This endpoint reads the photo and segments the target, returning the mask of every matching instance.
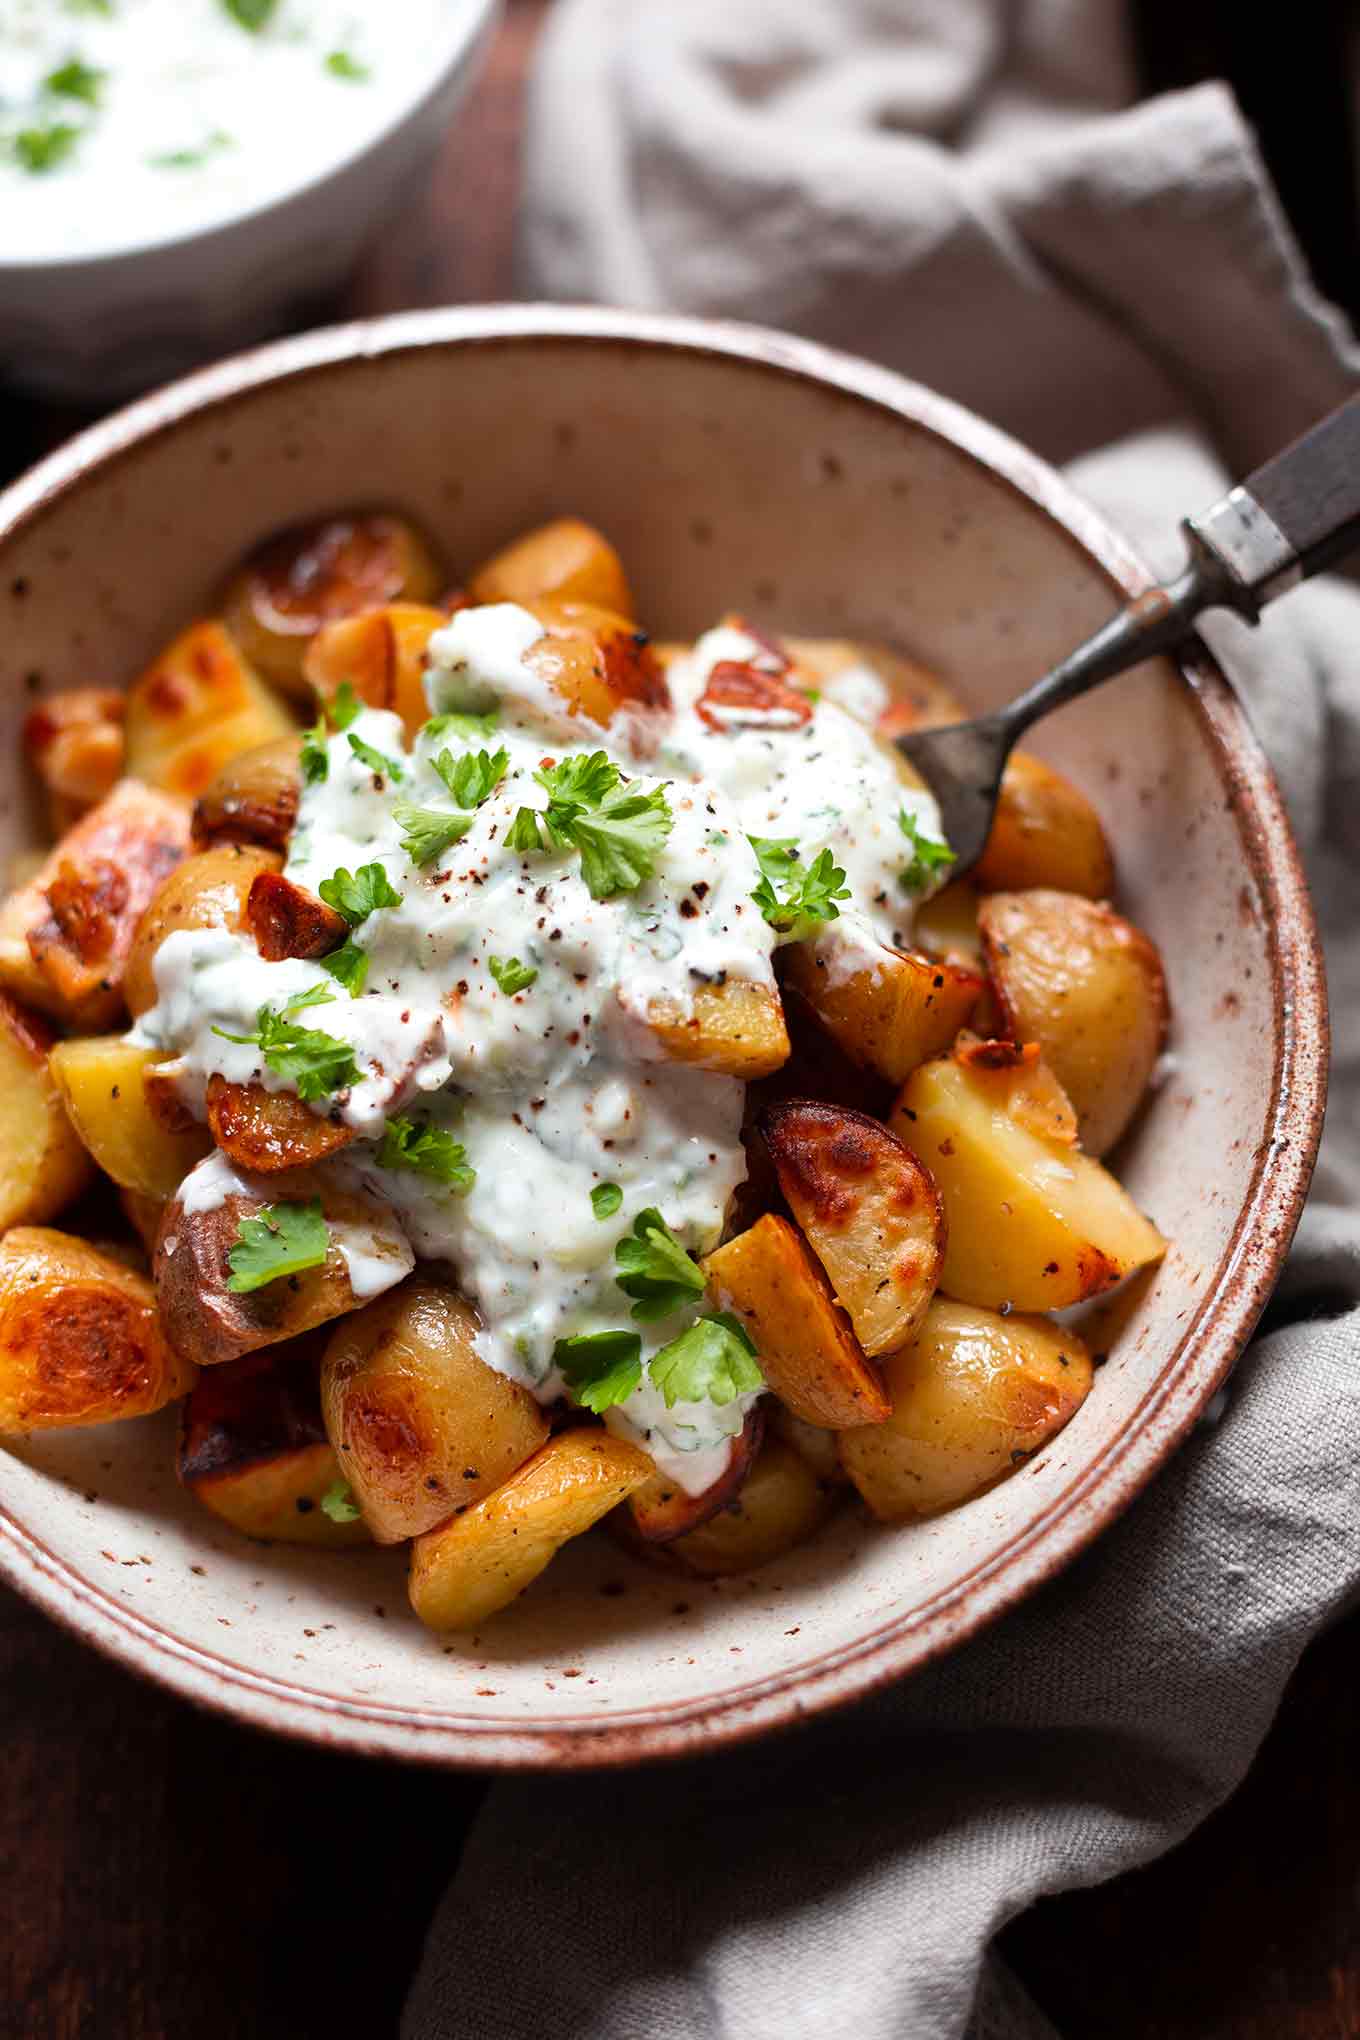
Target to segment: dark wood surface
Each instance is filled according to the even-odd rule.
[[[0,2034],[24,2040],[286,2040],[392,2034],[423,1934],[483,1790],[476,1778],[411,1772],[273,1741],[196,1712],[89,1653],[21,1601],[0,1592]],[[1307,1653],[1259,1759],[1236,1798],[1170,1858],[1100,1889],[1045,1901],[1005,1933],[1004,1952],[1069,2040],[1344,2040],[1360,2035],[1360,1770],[1355,1757],[1360,1620],[1351,1620]],[[491,297],[508,290],[524,67],[543,9],[540,0],[512,0],[484,86],[449,146],[432,190],[355,283],[353,310]],[[1226,8],[1224,44],[1168,41],[1168,9],[1149,6],[1151,82],[1202,75],[1229,60]],[[75,422],[0,398],[0,463],[17,467]],[[1330,213],[1319,229],[1331,259]],[[1282,182],[1301,189],[1293,161]]]

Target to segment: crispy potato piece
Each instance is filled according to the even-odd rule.
[[[777,990],[771,985],[729,978],[720,984],[701,984],[695,988],[689,1015],[670,1002],[654,1001],[647,1011],[646,1025],[665,1058],[748,1080],[763,1076],[779,1068],[789,1056],[789,1039]]]
[[[60,692],[45,698],[28,713],[22,730],[25,753],[46,790],[53,837],[60,837],[90,808],[107,795],[123,772],[125,696],[118,690],[83,688]]]
[[[133,1046],[117,1035],[71,1039],[56,1045],[51,1052],[51,1070],[76,1133],[96,1163],[120,1187],[160,1201],[172,1196],[189,1172],[211,1149],[209,1134],[182,1110],[173,1127],[150,1106],[145,1077],[160,1061],[159,1051]]]
[[[978,918],[982,895],[973,878],[968,876],[951,881],[917,907],[914,923],[915,938],[929,955],[951,961],[982,974],[985,968]]]
[[[1086,1397],[1093,1379],[1090,1355],[1080,1337],[1041,1318],[998,1314],[938,1298],[931,1306],[915,1339],[885,1363],[894,1410],[885,1426],[847,1431],[837,1440],[842,1463],[874,1515],[886,1522],[920,1518],[957,1505],[997,1483],[1064,1426]]]
[[[238,1167],[264,1176],[316,1164],[351,1143],[355,1133],[337,1119],[319,1115],[292,1091],[271,1092],[259,1083],[238,1084],[214,1073],[207,1087],[207,1120],[212,1139]]]
[[[247,663],[221,624],[209,619],[195,623],[177,637],[131,687],[126,703],[126,753],[128,773],[153,785],[192,798],[199,796],[229,760],[265,743],[286,737],[297,728],[291,715]]]
[[[944,1201],[949,1237],[939,1286],[951,1298],[985,1308],[1060,1309],[1112,1287],[1133,1271],[1161,1260],[1167,1244],[1102,1165],[1061,1140],[1034,1131],[1032,1082],[1024,1065],[988,1069],[967,1052],[926,1063],[909,1080],[891,1114],[890,1125],[931,1171]],[[1013,1109],[1018,1091],[1022,1117]]]
[[[447,625],[449,619],[442,609],[411,603],[393,603],[324,625],[309,644],[303,663],[304,676],[321,700],[330,700],[344,683],[349,683],[358,697],[373,707],[394,710],[402,719],[408,741],[413,741],[431,714],[424,689],[427,644],[434,633]]]
[[[471,1306],[452,1288],[415,1278],[343,1322],[331,1336],[322,1365],[321,1394],[327,1432],[373,1536],[380,1544],[404,1540],[483,1500],[506,1481],[548,1438],[548,1424],[535,1401],[522,1386],[493,1370],[474,1350],[478,1319]]]
[[[632,623],[637,612],[620,557],[608,540],[594,527],[575,517],[562,517],[528,531],[481,563],[468,580],[467,594],[474,604],[507,603],[523,604],[539,600],[587,604],[608,611]]]
[[[670,698],[666,680],[645,635],[627,618],[584,603],[531,600],[522,605],[544,625],[544,635],[525,652],[525,663],[567,703],[571,713],[585,716],[606,727],[621,707],[667,709]]]
[[[151,1413],[190,1390],[196,1371],[163,1336],[150,1283],[117,1259],[80,1239],[43,1227],[13,1227],[0,1242],[0,1432],[22,1432],[101,1423]]]
[[[224,843],[189,856],[169,874],[150,899],[132,937],[124,973],[124,997],[134,1019],[155,1006],[158,996],[154,971],[155,957],[166,937],[176,931],[222,927],[238,933],[244,926],[252,884],[261,874],[278,872],[282,859],[278,852],[253,845]]]
[[[121,1187],[118,1192],[119,1202],[126,1218],[140,1241],[149,1263],[163,1214],[165,1200]]]
[[[274,961],[290,958],[317,958],[331,952],[343,942],[349,930],[343,916],[312,893],[276,871],[264,871],[253,882],[246,905],[246,921],[263,959]]]
[[[345,1480],[325,1433],[320,1407],[317,1339],[312,1337],[245,1356],[201,1375],[182,1408],[177,1468],[180,1481],[207,1509],[252,1538],[343,1549],[371,1541],[362,1517],[338,1522],[321,1507],[322,1497]]]
[[[797,1416],[777,1398],[771,1396],[767,1424],[774,1435],[804,1460],[822,1485],[830,1488],[848,1486],[848,1480],[839,1458],[836,1432],[810,1424]]]
[[[383,512],[316,521],[281,532],[257,549],[227,585],[222,601],[224,621],[248,659],[271,681],[302,701],[310,692],[302,673],[309,639],[324,625],[376,605],[398,602],[434,602],[444,579],[427,542],[410,522]]]
[[[833,1293],[821,1265],[797,1229],[784,1218],[768,1213],[746,1231],[705,1257],[701,1264],[711,1298],[719,1309],[734,1311],[744,1322],[756,1346],[765,1378],[780,1401],[806,1423],[830,1429],[883,1421],[890,1411],[879,1371],[869,1363]]]
[[[849,1109],[813,1100],[789,1100],[768,1107],[760,1124],[788,1204],[822,1265],[867,1357],[893,1351],[911,1336],[937,1286],[944,1249],[945,1217],[934,1181],[908,1148],[876,1120]]]
[[[46,1021],[0,991],[0,1231],[17,1224],[40,1225],[55,1216],[88,1186],[95,1171],[72,1123],[48,1061],[55,1035]]]
[[[211,1366],[295,1336],[356,1309],[365,1299],[352,1287],[345,1245],[358,1255],[368,1297],[399,1282],[413,1269],[414,1257],[394,1218],[364,1197],[339,1189],[323,1175],[297,1169],[276,1190],[263,1179],[239,1178],[216,1152],[197,1167],[165,1209],[153,1256],[153,1271],[162,1324],[176,1347],[200,1366]],[[243,1294],[231,1291],[228,1255],[237,1241],[239,1222],[278,1204],[309,1201],[318,1196],[332,1233],[325,1263]]]
[[[1007,1033],[1019,1041],[1035,1041],[1076,1110],[1081,1143],[1087,1152],[1099,1157],[1116,1144],[1137,1109],[1166,1036],[1167,998],[1161,960],[1155,945],[1139,930],[1107,907],[1072,894],[1041,890],[994,894],[984,899],[978,921]]]
[[[1107,898],[1113,891],[1115,876],[1111,851],[1098,815],[1087,797],[1060,773],[1033,755],[1015,752],[1006,766],[991,834],[971,877],[983,891],[1055,888],[1097,899]]]
[[[904,730],[960,721],[968,713],[957,696],[932,670],[911,658],[876,644],[845,640],[785,638],[785,643],[804,680],[825,689],[830,685],[831,696],[857,713],[853,692],[839,690],[834,683],[855,669],[865,669],[884,683],[892,699],[876,725],[888,740]]]
[[[912,953],[850,945],[833,930],[813,941],[791,944],[783,954],[786,978],[805,998],[822,1024],[848,1054],[892,1083],[901,1083],[913,1068],[948,1045],[967,1022],[984,988],[983,977],[966,968]]]
[[[299,737],[292,734],[252,748],[227,761],[199,797],[193,815],[194,848],[204,849],[227,841],[286,851],[296,820],[301,788]]]
[[[705,1577],[719,1577],[754,1571],[807,1541],[823,1524],[836,1505],[838,1483],[822,1482],[804,1458],[779,1438],[767,1438],[751,1470],[734,1497],[711,1518],[667,1546],[665,1554],[689,1572]]]
[[[438,1632],[469,1631],[508,1605],[538,1577],[562,1545],[589,1528],[648,1478],[654,1469],[647,1455],[599,1427],[576,1427],[554,1436],[505,1484],[476,1506],[417,1537],[412,1544],[409,1587],[412,1606],[421,1621]]]
[[[80,1032],[112,1027],[122,1016],[124,967],[147,902],[189,848],[189,813],[184,802],[128,778],[80,820],[48,856],[34,879],[0,906],[0,986]]]
[[[699,1526],[728,1504],[743,1484],[764,1434],[764,1403],[753,1405],[741,1432],[732,1440],[728,1464],[718,1479],[697,1495],[690,1495],[675,1481],[656,1469],[631,1495],[626,1506],[627,1526],[633,1537],[648,1545],[665,1544]]]

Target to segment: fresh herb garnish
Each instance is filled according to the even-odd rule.
[[[603,751],[576,754],[534,775],[549,795],[549,807],[542,813],[520,807],[505,841],[512,850],[577,848],[581,857],[582,874],[593,899],[602,900],[636,888],[652,875],[656,858],[674,825],[664,785],[647,790],[639,780],[626,782]]]
[[[328,775],[327,729],[324,714],[304,734],[301,747],[300,760],[302,778],[305,784],[324,783]]]
[[[277,8],[278,0],[221,0],[227,12],[243,29],[256,34],[267,25]]]
[[[354,755],[378,777],[390,779],[395,783],[400,783],[405,776],[400,764],[379,751],[352,732],[347,735],[347,742]]]
[[[324,61],[325,69],[333,76],[349,82],[363,82],[371,77],[371,69],[343,48],[329,52]]]
[[[632,1234],[619,1241],[614,1248],[618,1285],[634,1302],[631,1316],[644,1323],[661,1317],[702,1294],[706,1283],[700,1270],[669,1230],[657,1208],[647,1208],[635,1218]]]
[[[80,129],[68,123],[56,122],[43,126],[30,127],[15,133],[12,143],[14,153],[21,167],[31,174],[43,174],[53,169],[70,154],[80,136]]]
[[[184,147],[151,155],[146,159],[152,167],[168,169],[191,169],[199,167],[217,153],[235,146],[234,137],[221,129],[211,132],[200,145]]]
[[[540,817],[535,810],[522,806],[518,810],[505,836],[506,847],[517,852],[535,851],[543,847],[540,836]]]
[[[615,1215],[621,1207],[623,1200],[622,1188],[614,1183],[607,1182],[596,1185],[589,1194],[595,1219],[604,1221]]]
[[[365,705],[357,694],[349,681],[344,681],[330,698],[322,704],[323,712],[332,729],[338,733],[348,730]]]
[[[401,895],[393,886],[383,866],[375,862],[361,866],[353,874],[343,867],[318,885],[318,894],[323,902],[341,914],[351,928],[359,927],[376,909],[398,907],[401,903]]]
[[[66,11],[74,14],[97,15],[107,18],[112,17],[114,10],[111,0],[65,0]]]
[[[911,860],[898,875],[904,888],[914,891],[921,890],[937,872],[945,870],[958,860],[948,843],[922,833],[914,817],[905,807],[899,812],[898,823],[912,850]]]
[[[432,743],[449,736],[470,744],[490,738],[496,731],[499,719],[497,711],[493,710],[485,713],[445,712],[434,716],[423,725],[417,740]]]
[[[535,982],[539,973],[536,967],[526,965],[515,957],[503,958],[493,954],[487,959],[490,973],[501,991],[510,996],[528,988]]]
[[[729,1312],[702,1316],[653,1356],[648,1370],[653,1385],[659,1388],[669,1409],[679,1402],[710,1401],[719,1406],[728,1404],[741,1394],[760,1390],[766,1385],[756,1357],[756,1349],[740,1320]]]
[[[236,1240],[227,1257],[230,1272],[227,1287],[234,1294],[250,1293],[283,1277],[325,1264],[329,1243],[329,1232],[318,1196],[306,1204],[286,1203],[265,1206],[257,1215],[241,1217],[237,1225]]]
[[[84,63],[79,57],[73,57],[53,71],[43,80],[43,87],[50,94],[75,99],[91,106],[97,106],[106,72]]]
[[[346,1524],[359,1519],[362,1512],[354,1500],[351,1488],[343,1479],[337,1479],[327,1490],[321,1499],[320,1505],[327,1518],[338,1524]]]
[[[578,1335],[556,1341],[553,1352],[553,1363],[561,1372],[578,1403],[598,1415],[629,1398],[641,1380],[641,1337],[636,1333],[621,1329]]]
[[[213,1033],[236,1044],[258,1046],[267,1067],[293,1084],[300,1099],[309,1101],[326,1097],[362,1081],[362,1073],[355,1063],[351,1046],[323,1032],[302,1027],[286,1016],[303,1004],[322,1003],[312,992],[280,1011],[264,1005],[258,1010],[255,1032],[238,1036],[214,1026]],[[321,988],[326,998],[332,997],[327,988]]]
[[[304,733],[301,752],[301,769],[304,782],[309,784],[324,783],[328,776],[328,733],[343,733],[359,714],[362,705],[351,684],[346,680],[329,700],[321,700],[317,721]],[[151,160],[169,163],[177,159],[162,158]],[[179,152],[186,161],[190,152]]]
[[[476,1172],[467,1162],[465,1146],[442,1129],[401,1117],[386,1121],[386,1129],[376,1157],[379,1167],[412,1170],[439,1180],[461,1194],[469,1192],[476,1180]]]
[[[840,917],[837,901],[850,897],[845,871],[835,864],[829,849],[820,850],[810,866],[803,865],[794,839],[769,839],[747,836],[763,875],[751,895],[769,926],[792,939],[802,939],[815,924]]]
[[[446,748],[432,761],[434,769],[461,809],[473,809],[483,804],[504,776],[509,762],[508,754],[502,747],[492,757],[484,748],[476,753],[468,752],[456,757]]]
[[[401,801],[394,804],[394,818],[404,831],[402,846],[415,865],[423,867],[437,860],[449,848],[464,837],[472,825],[474,817],[470,814],[428,809],[409,802]]]
[[[321,966],[354,997],[359,997],[366,983],[370,961],[368,954],[350,938],[339,948],[319,960]]]

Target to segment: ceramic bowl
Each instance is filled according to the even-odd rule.
[[[438,151],[458,106],[470,87],[500,11],[500,0],[446,0],[446,19],[387,124],[362,146],[352,147],[322,172],[212,226],[149,239],[132,227],[123,246],[86,256],[0,263],[0,373],[61,401],[108,403],[283,328],[298,310],[340,289],[371,238]]]
[[[1174,1001],[1173,1061],[1117,1161],[1133,1193],[1175,1243],[1156,1276],[1119,1299],[1094,1393],[1061,1436],[997,1490],[914,1528],[873,1528],[850,1509],[817,1541],[753,1577],[678,1586],[593,1536],[568,1550],[526,1597],[474,1639],[440,1642],[408,1616],[400,1552],[325,1555],[245,1543],[178,1492],[172,1468],[173,1419],[11,1442],[0,1454],[0,1565],[11,1581],[86,1639],[193,1700],[306,1739],[438,1763],[514,1767],[594,1765],[710,1748],[850,1699],[958,1644],[1052,1575],[1123,1509],[1183,1438],[1232,1366],[1276,1277],[1305,1192],[1321,1120],[1326,1050],[1325,996],[1312,914],[1277,790],[1233,693],[1199,653],[1182,665],[1154,662],[1045,724],[1035,745],[1091,792],[1117,845],[1122,902],[1163,947]],[[76,439],[0,498],[0,610],[9,732],[0,761],[4,838],[26,842],[32,803],[19,766],[18,718],[41,690],[133,673],[268,527],[352,503],[402,505],[465,564],[533,521],[573,509],[616,536],[652,628],[686,636],[730,607],[799,632],[881,636],[929,663],[984,709],[1011,694],[1150,580],[1123,542],[1042,463],[985,423],[894,374],[758,330],[608,312],[526,307],[424,313],[321,332],[235,360],[160,393]]]

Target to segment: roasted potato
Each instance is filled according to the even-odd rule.
[[[344,1486],[344,1477],[325,1433],[320,1407],[317,1340],[313,1337],[251,1354],[202,1374],[182,1407],[177,1467],[180,1481],[205,1507],[240,1531],[257,1539],[342,1549],[371,1541],[361,1516],[339,1521],[320,1505],[329,1491]]]
[[[310,642],[303,663],[304,676],[321,701],[329,700],[346,683],[370,706],[395,711],[402,719],[408,741],[413,741],[430,715],[424,684],[427,646],[432,635],[450,620],[442,609],[413,603],[393,603],[324,625]]]
[[[814,1536],[836,1505],[838,1483],[822,1481],[803,1457],[777,1437],[767,1437],[753,1466],[734,1496],[705,1522],[666,1546],[666,1555],[692,1573],[709,1578],[757,1570]]]
[[[990,1068],[974,1051],[981,1044],[925,1064],[911,1076],[891,1114],[890,1125],[933,1174],[944,1203],[949,1235],[939,1283],[946,1296],[987,1309],[1057,1310],[1112,1287],[1135,1269],[1160,1261],[1167,1244],[1101,1164],[1071,1146],[1056,1127],[1051,1138],[1036,1129],[1033,1081],[1023,1057]]]
[[[561,1545],[588,1529],[650,1476],[653,1466],[646,1454],[597,1427],[576,1427],[554,1436],[500,1488],[465,1512],[418,1536],[412,1543],[409,1586],[412,1605],[419,1619],[434,1631],[470,1631],[513,1601],[544,1570]]]
[[[17,1224],[40,1225],[54,1217],[86,1188],[94,1175],[90,1160],[72,1123],[48,1061],[55,1036],[46,1021],[0,991],[0,1231]]]
[[[664,1058],[748,1080],[764,1076],[779,1068],[789,1056],[789,1040],[778,993],[772,985],[728,978],[720,984],[702,984],[695,987],[688,1015],[676,1005],[654,1000],[647,1010],[646,1024]]]
[[[373,606],[396,602],[433,603],[443,582],[440,570],[423,536],[406,520],[381,513],[323,520],[285,530],[257,549],[228,584],[222,599],[224,621],[245,655],[263,675],[290,694],[305,700],[310,691],[303,677],[304,656],[311,637],[326,624]]]
[[[361,1302],[404,1279],[415,1259],[394,1218],[366,1199],[306,1170],[293,1171],[275,1194],[253,1184],[246,1191],[227,1187],[234,1177],[216,1153],[196,1169],[165,1208],[152,1260],[161,1321],[175,1346],[198,1365],[214,1365],[305,1332],[357,1308]],[[331,1234],[325,1262],[241,1294],[230,1289],[230,1259],[242,1221],[260,1217],[282,1204],[307,1203],[318,1197]],[[349,1253],[355,1254],[363,1272],[363,1294],[351,1283]],[[206,1191],[202,1171],[227,1172],[208,1179]]]
[[[126,760],[128,773],[164,790],[193,798],[199,797],[228,761],[260,745],[287,737],[297,728],[294,719],[248,664],[221,624],[207,619],[193,624],[176,638],[132,686],[126,702]]]
[[[319,1163],[346,1146],[356,1137],[337,1117],[320,1116],[292,1091],[271,1092],[259,1083],[237,1084],[216,1073],[209,1079],[206,1102],[208,1126],[213,1141],[238,1167],[265,1176]]]
[[[173,1195],[193,1167],[211,1151],[210,1135],[183,1110],[167,1124],[167,1114],[152,1109],[145,1080],[161,1061],[158,1051],[133,1046],[117,1035],[73,1039],[57,1044],[51,1052],[51,1070],[74,1128],[94,1162],[120,1187],[162,1202]]]
[[[525,662],[568,706],[570,713],[585,715],[605,727],[621,707],[665,708],[670,700],[665,676],[645,637],[629,619],[581,602],[553,602],[534,600],[522,605],[542,623],[545,634],[525,652]]]
[[[118,1193],[120,1205],[129,1224],[140,1242],[149,1263],[163,1214],[165,1200],[149,1196],[139,1192],[121,1188]]]
[[[756,1346],[765,1378],[780,1401],[808,1424],[831,1429],[884,1421],[889,1409],[880,1372],[867,1360],[844,1313],[836,1303],[823,1268],[797,1229],[781,1216],[769,1214],[710,1254],[700,1263],[715,1307],[732,1311],[744,1322]]]
[[[59,838],[86,812],[108,794],[123,772],[125,696],[121,692],[99,688],[80,688],[48,696],[30,711],[23,725],[23,745],[28,758],[46,791],[52,835]]]
[[[185,858],[158,887],[140,918],[130,945],[124,975],[124,994],[128,1009],[137,1018],[158,1002],[154,969],[155,957],[165,939],[174,932],[222,927],[238,933],[246,925],[247,905],[253,883],[261,874],[278,872],[282,860],[279,853],[256,845],[222,843]]]
[[[301,787],[299,738],[292,734],[252,748],[227,761],[199,797],[193,814],[194,847],[201,850],[228,842],[256,845],[285,852],[296,821]]]
[[[597,529],[577,518],[564,516],[523,534],[479,565],[469,579],[467,593],[472,603],[527,603],[540,600],[587,604],[610,612],[632,623],[637,615],[623,565],[615,549]]]
[[[633,1536],[647,1545],[665,1544],[701,1525],[730,1502],[744,1482],[764,1434],[764,1406],[760,1401],[751,1408],[741,1432],[732,1441],[728,1463],[720,1477],[697,1495],[690,1495],[674,1480],[657,1469],[630,1495],[624,1513]]]
[[[911,1336],[937,1286],[944,1249],[945,1222],[941,1201],[931,1176],[907,1147],[876,1120],[846,1108],[812,1100],[788,1100],[768,1107],[760,1124],[788,1204],[826,1272],[839,1304],[847,1313],[863,1353],[872,1358],[896,1349]]]
[[[344,942],[349,928],[343,916],[309,891],[276,871],[262,871],[252,884],[246,904],[246,923],[264,960],[276,961],[288,958],[317,958],[329,953]]]
[[[991,895],[982,902],[979,925],[1006,1032],[1018,1042],[1034,1041],[1076,1110],[1080,1140],[1087,1152],[1099,1157],[1116,1144],[1137,1109],[1166,1036],[1167,1002],[1161,959],[1153,942],[1106,906],[1073,894],[1039,890]]]
[[[1107,898],[1113,890],[1115,873],[1109,845],[1096,811],[1084,794],[1060,773],[1036,757],[1018,751],[1011,756],[1003,776],[994,822],[982,856],[970,874],[983,891],[1055,888],[1095,899]]]
[[[128,778],[77,823],[48,856],[34,879],[0,905],[0,986],[80,1032],[112,1027],[122,1017],[124,967],[146,905],[189,847],[189,810],[179,799]]]
[[[950,961],[981,975],[985,969],[978,917],[983,895],[971,875],[950,882],[920,904],[916,911],[914,922],[914,937],[928,955]]]
[[[767,1425],[770,1432],[803,1459],[822,1485],[832,1488],[849,1484],[840,1461],[835,1431],[813,1425],[798,1417],[781,1401],[772,1396],[768,1404]],[[885,1413],[888,1406],[884,1396]]]
[[[823,1026],[849,1055],[890,1082],[900,1084],[917,1065],[949,1044],[968,1020],[985,987],[982,976],[962,966],[885,948],[863,954],[857,945],[847,951],[842,939],[833,932],[815,940],[789,945],[782,963],[789,983],[803,995]]]
[[[117,1259],[83,1240],[43,1227],[12,1227],[0,1242],[0,1432],[22,1432],[102,1423],[151,1413],[190,1390],[196,1371],[163,1335],[150,1282]]]
[[[1006,1316],[937,1298],[913,1341],[885,1362],[893,1413],[883,1426],[842,1432],[837,1444],[843,1466],[875,1516],[888,1522],[927,1516],[965,1501],[1005,1476],[1063,1427],[1084,1400],[1092,1383],[1092,1359],[1078,1335],[1042,1319],[1013,1314]]]
[[[877,721],[881,734],[890,739],[904,730],[963,720],[966,712],[958,697],[932,670],[912,659],[881,646],[855,641],[787,637],[783,640],[803,681],[825,689],[852,713],[862,714],[851,687],[836,685],[858,670],[874,675],[888,691],[891,700]],[[866,706],[872,707],[873,689],[866,690]]]
[[[326,1430],[372,1534],[379,1543],[399,1542],[467,1509],[496,1490],[546,1442],[549,1425],[525,1388],[491,1368],[475,1351],[476,1313],[455,1290],[423,1280],[410,1280],[341,1323],[330,1337],[322,1366],[321,1391]]]

